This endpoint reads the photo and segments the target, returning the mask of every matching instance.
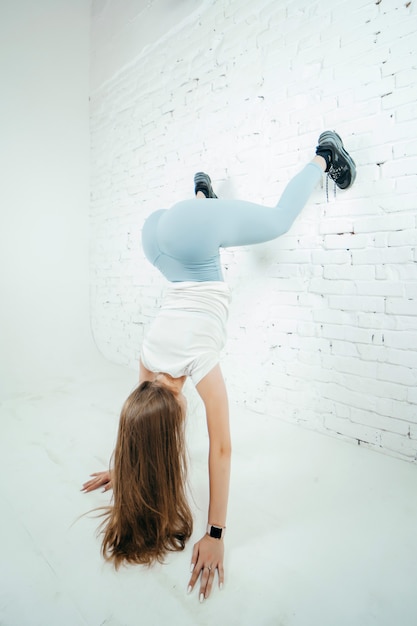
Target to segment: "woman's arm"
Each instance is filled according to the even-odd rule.
[[[209,483],[210,499],[208,513],[208,523],[225,529],[230,479],[231,441],[229,423],[228,399],[225,385],[220,366],[216,365],[200,382],[197,386],[197,390],[205,405],[208,431],[209,435]],[[224,579],[223,559],[224,553],[224,539],[215,539],[206,534],[194,547],[192,559],[193,573],[188,587],[191,591],[201,572],[200,602],[208,597],[213,584],[215,569],[218,568],[219,582],[222,587]]]
[[[231,452],[231,442],[229,422],[229,414],[227,392],[220,367],[218,364],[197,386],[197,390],[205,405],[209,440],[209,472],[210,498],[208,516],[208,523],[222,527],[226,527],[226,519],[229,489]]]

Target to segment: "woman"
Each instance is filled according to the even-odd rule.
[[[122,409],[112,471],[95,474],[82,488],[87,492],[103,486],[105,491],[112,486],[115,497],[103,523],[102,555],[117,566],[124,562],[150,564],[156,560],[161,561],[168,550],[182,550],[192,531],[192,518],[185,491],[186,464],[184,439],[185,401],[181,391],[187,376],[191,378],[204,403],[209,436],[209,502],[207,531],[194,547],[191,560],[192,575],[187,589],[190,593],[200,576],[200,602],[209,596],[217,569],[220,588],[224,581],[224,539],[229,486],[231,450],[227,393],[219,364],[219,354],[225,343],[230,292],[223,279],[218,248],[249,245],[272,240],[288,231],[325,171],[340,189],[347,189],[353,184],[356,174],[355,163],[344,148],[341,138],[332,130],[320,135],[315,157],[287,186],[277,206],[272,208],[235,200],[221,200],[214,194],[209,176],[203,173],[195,174],[195,199],[179,202],[170,209],[156,211],[145,222],[142,235],[143,248],[148,259],[171,283],[157,316],[143,342],[140,360],[140,383],[126,401]]]

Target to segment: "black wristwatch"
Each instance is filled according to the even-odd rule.
[[[226,528],[208,524],[207,529],[207,534],[211,537],[217,539],[221,539],[224,535]]]

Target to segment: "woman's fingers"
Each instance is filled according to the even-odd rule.
[[[199,600],[202,602],[209,597],[212,587],[214,579],[215,569],[211,566],[205,566],[202,571]]]
[[[196,543],[193,548],[193,551],[191,561],[191,566],[190,570],[192,573],[194,569],[198,559],[199,551],[199,545],[200,544]]]
[[[188,593],[191,593],[192,590],[199,577],[201,576],[199,598],[200,602],[202,602],[210,596],[215,576],[216,568],[219,576],[219,585],[222,589],[224,580],[224,572],[223,567],[220,563],[217,567],[213,565],[208,565],[204,566],[202,563],[198,562],[192,566],[192,574],[188,588]]]
[[[197,562],[197,556],[196,559],[192,560],[191,567],[192,575],[189,582],[188,589],[188,593],[190,593],[194,587],[195,584],[201,571],[201,566],[202,565]]]
[[[96,481],[95,480],[93,481],[88,481],[82,485],[82,491],[87,491],[91,490],[91,486],[95,484]]]
[[[218,571],[219,585],[220,589],[222,589],[224,584],[224,568],[222,563],[221,562],[218,566]]]
[[[92,474],[91,473],[92,479],[83,484],[81,491],[89,492],[98,488],[103,485],[105,485],[104,492],[111,488],[110,472],[97,472]]]
[[[83,486],[82,491],[87,492],[93,491],[93,490],[97,489],[100,485],[94,482],[95,483],[88,483]]]
[[[201,576],[200,583],[199,599],[201,603],[210,596],[212,588],[216,570],[218,571],[219,583],[220,588],[223,588],[224,578],[224,570],[223,565],[224,547],[223,542],[219,542],[205,535],[201,540],[194,545],[191,561],[191,568],[192,574],[188,588],[188,593],[191,592],[199,577]]]
[[[190,593],[194,587],[195,584],[200,576],[201,574],[200,587],[200,591],[199,598],[201,603],[205,598],[207,598],[211,590],[214,577],[214,568],[211,566],[204,566],[201,562],[197,562],[193,567],[191,579],[190,578],[188,589],[188,593]]]

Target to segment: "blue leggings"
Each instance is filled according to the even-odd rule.
[[[287,185],[276,207],[272,208],[240,200],[204,199],[192,199],[179,202],[169,209],[156,210],[145,222],[142,233],[142,244],[146,257],[170,282],[193,281],[224,281],[220,261],[219,248],[242,246],[261,243],[272,240],[287,232],[302,209],[323,174],[323,170],[315,163],[309,163]]]

